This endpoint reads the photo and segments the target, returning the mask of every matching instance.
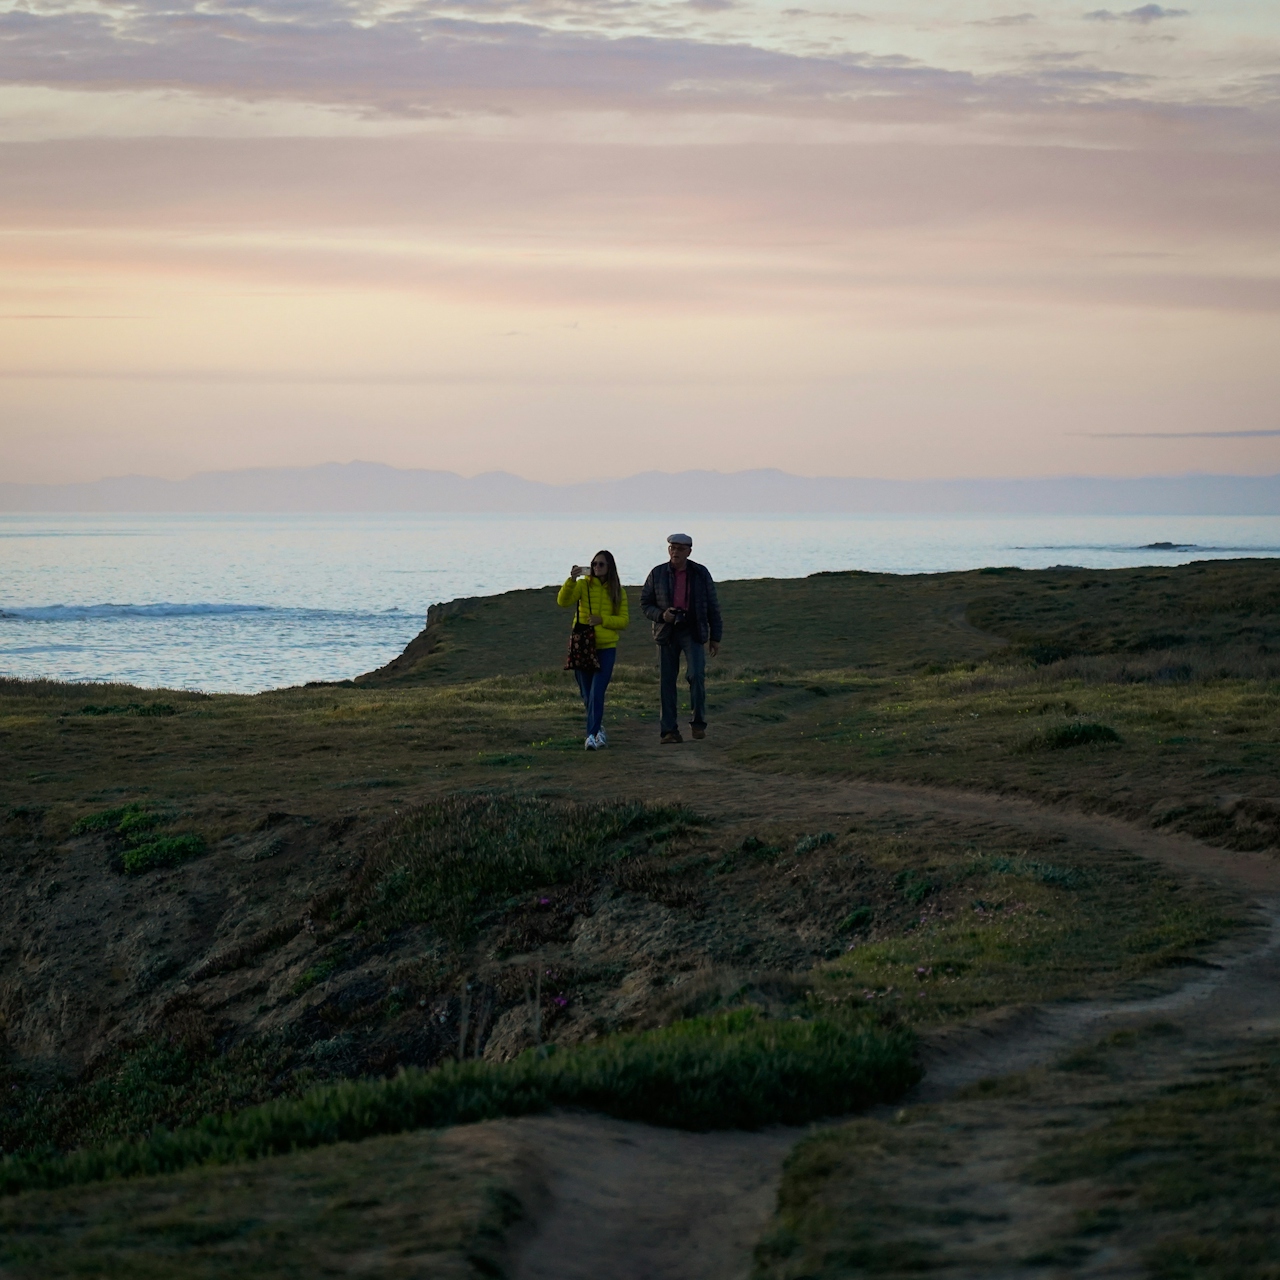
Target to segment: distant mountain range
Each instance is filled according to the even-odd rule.
[[[66,485],[0,483],[0,512],[294,512],[585,513],[661,511],[765,513],[1109,515],[1280,515],[1280,476],[1197,475],[1124,479],[1083,477],[1020,479],[911,480],[803,477],[776,470],[648,472],[621,479],[559,485],[531,481],[500,471],[468,478],[448,471],[399,469],[379,463],[351,462],[292,468],[264,468],[200,473],[179,481],[143,476],[124,476]]]

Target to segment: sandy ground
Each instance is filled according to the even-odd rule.
[[[607,1276],[628,1280],[658,1280],[662,1277],[725,1277],[746,1275],[755,1241],[773,1209],[782,1160],[803,1131],[780,1129],[755,1134],[739,1132],[694,1134],[580,1114],[561,1114],[511,1122],[539,1152],[548,1172],[552,1205],[513,1273],[518,1280],[596,1280]]]

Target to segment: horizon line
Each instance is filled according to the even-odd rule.
[[[70,488],[98,485],[118,481],[147,481],[178,486],[203,477],[233,476],[264,472],[314,472],[329,468],[372,467],[405,475],[426,474],[471,481],[502,477],[545,488],[569,488],[577,486],[618,483],[655,475],[675,477],[701,475],[729,478],[769,475],[807,482],[855,482],[900,485],[973,484],[1030,484],[1066,481],[1114,484],[1157,481],[1214,480],[1251,481],[1280,480],[1280,472],[1246,473],[1191,471],[1129,475],[1102,475],[1077,472],[1011,476],[950,476],[900,477],[873,475],[811,475],[787,471],[773,465],[728,471],[698,466],[674,471],[651,469],[619,475],[564,481],[535,479],[499,468],[470,473],[426,466],[404,466],[367,459],[353,458],[346,461],[331,460],[317,463],[267,464],[194,470],[178,478],[141,472],[106,474],[90,480],[35,481],[23,480],[0,481],[0,489]],[[1208,433],[1094,433],[1100,438],[1173,438],[1213,436],[1280,436],[1280,429],[1263,431]]]

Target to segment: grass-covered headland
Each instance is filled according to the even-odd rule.
[[[0,838],[0,1182],[73,1221],[75,1194],[118,1214],[98,1179],[154,1197],[206,1185],[227,1162],[257,1161],[293,1216],[306,1179],[339,1177],[324,1148],[395,1140],[404,1170],[425,1154],[407,1136],[419,1130],[570,1105],[687,1128],[750,1127],[839,1114],[898,1096],[915,1077],[915,1031],[1021,1005],[1170,981],[1244,919],[1232,896],[1057,826],[854,795],[857,780],[1023,796],[1050,814],[1084,810],[1193,835],[1226,849],[1273,850],[1279,842],[1280,565],[1259,559],[1150,570],[987,571],[914,577],[853,573],[722,585],[727,643],[711,670],[709,739],[659,748],[655,656],[641,625],[625,636],[609,703],[610,750],[582,752],[577,694],[560,666],[565,619],[546,590],[450,604],[393,665],[349,682],[243,697],[0,680],[0,746],[6,759]],[[833,1177],[794,1166],[793,1251],[769,1263],[780,1277],[820,1254]],[[107,1255],[33,1244],[17,1208],[0,1221],[0,1267],[41,1276]],[[479,1194],[438,1239],[474,1240],[507,1213]],[[271,1275],[267,1227],[243,1228],[255,1251],[241,1273]],[[139,1274],[138,1242],[119,1245],[118,1275]],[[510,1152],[473,1168],[516,1168]]]

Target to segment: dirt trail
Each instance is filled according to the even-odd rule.
[[[804,1131],[782,1128],[761,1133],[736,1132],[695,1134],[579,1114],[562,1114],[512,1122],[536,1149],[549,1172],[552,1208],[521,1257],[516,1280],[660,1280],[670,1277],[736,1277],[748,1274],[752,1247],[774,1208],[781,1161]]]
[[[1204,967],[1190,967],[1174,990],[1158,986],[1115,999],[1019,1011],[985,1023],[930,1036],[925,1045],[926,1076],[908,1102],[940,1101],[968,1082],[1048,1063],[1077,1042],[1095,1039],[1118,1020],[1157,1016],[1195,1028],[1198,1038],[1237,1039],[1280,1029],[1280,863],[1264,855],[1219,850],[1182,835],[1138,828],[1106,817],[1038,806],[1021,799],[878,783],[787,778],[755,774],[729,766],[711,743],[676,749],[620,741],[609,766],[634,789],[639,776],[703,810],[778,819],[802,814],[812,822],[866,816],[934,819],[1059,835],[1105,850],[1136,854],[1246,894],[1258,909],[1258,927],[1220,950]],[[582,1114],[517,1121],[546,1158],[551,1204],[516,1265],[515,1280],[573,1280],[585,1276],[625,1280],[745,1280],[751,1269],[751,1250],[772,1214],[783,1159],[804,1131],[781,1129],[759,1134],[685,1134]]]

